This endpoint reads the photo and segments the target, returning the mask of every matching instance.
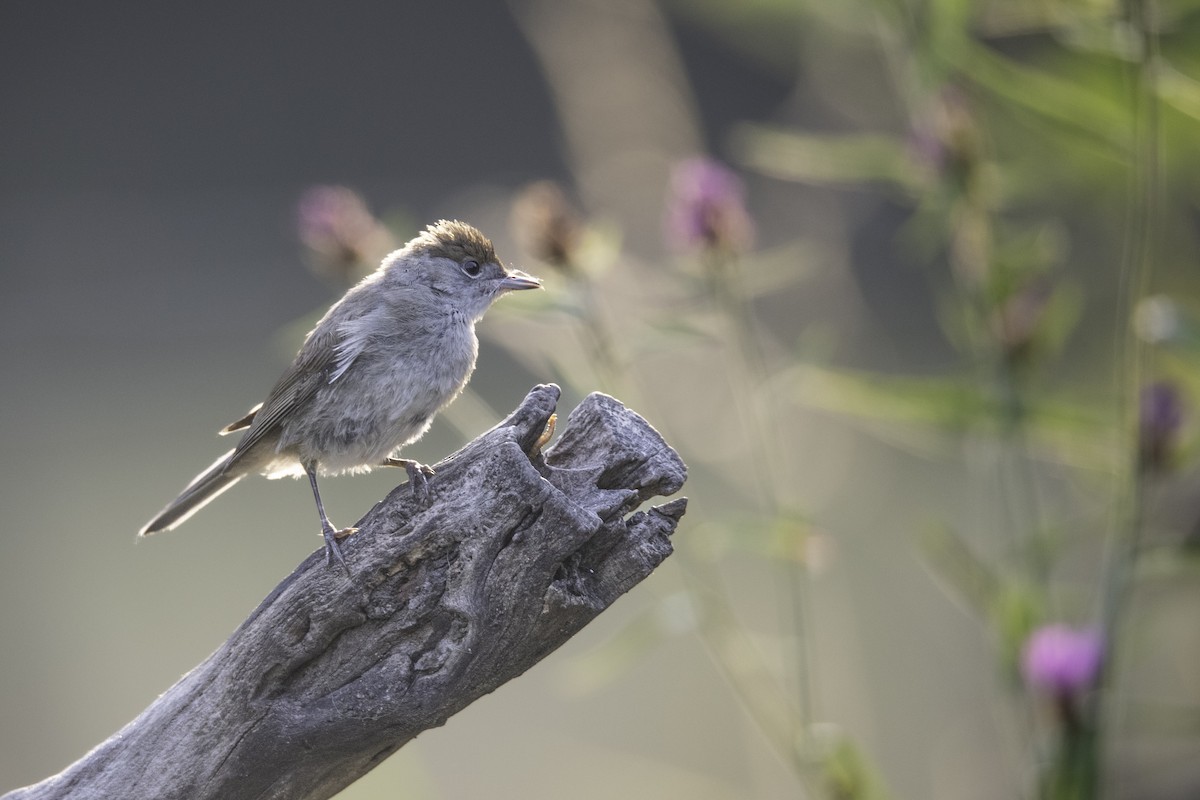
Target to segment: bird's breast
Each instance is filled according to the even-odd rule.
[[[304,431],[292,431],[287,438],[299,445],[301,459],[316,459],[324,472],[333,473],[371,469],[399,448],[418,439],[429,427],[435,415],[461,391],[474,369],[478,345],[472,325],[446,326],[419,332],[409,330],[406,336],[383,336],[371,343],[335,381],[321,388],[302,424]]]

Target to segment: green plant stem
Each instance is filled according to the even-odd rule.
[[[1028,412],[1021,377],[1002,355],[998,355],[997,389],[1001,403],[1001,440],[1009,446],[1007,456],[1000,472],[1001,492],[1006,501],[1006,516],[1010,527],[1027,532],[1027,539],[1019,544],[1022,559],[1031,581],[1046,597],[1048,604],[1053,602],[1049,589],[1051,581],[1050,567],[1041,541],[1044,536],[1040,497],[1032,473],[1033,465],[1027,437]]]
[[[738,262],[731,252],[713,248],[705,253],[706,274],[715,305],[724,315],[738,349],[744,370],[732,387],[732,394],[745,430],[752,436],[753,451],[761,457],[750,459],[763,514],[770,521],[779,521],[782,510],[775,487],[775,478],[784,469],[778,436],[772,435],[769,422],[760,411],[757,400],[766,392],[770,406],[768,413],[771,419],[779,419],[769,384],[770,375],[749,307],[739,286],[735,272]],[[783,580],[792,616],[797,723],[794,742],[804,756],[811,748],[811,726],[813,722],[812,661],[810,650],[808,612],[808,588],[801,569],[785,562]]]
[[[1037,491],[1030,473],[1031,462],[1026,435],[1027,411],[1021,378],[995,337],[985,334],[993,309],[982,289],[991,270],[994,233],[986,184],[981,179],[982,153],[968,150],[968,159],[956,165],[955,171],[943,171],[937,191],[946,192],[950,200],[944,216],[951,263],[951,285],[961,317],[961,325],[977,383],[982,388],[989,388],[998,401],[1001,525],[1016,556],[1024,562],[1032,583],[1049,596],[1050,574],[1041,546],[1020,536],[1023,530],[1040,537],[1041,521]],[[928,125],[930,98],[926,72],[917,61],[927,42],[907,5],[880,0],[876,4],[876,30],[884,59],[914,131]],[[1037,736],[1037,698],[1022,694],[1017,714],[1024,738],[1033,743],[1037,762],[1044,763],[1047,757]],[[926,53],[925,62],[936,63],[940,54]]]
[[[680,555],[685,565],[683,575],[689,594],[699,605],[699,628],[701,640],[748,715],[782,758],[811,789],[815,780],[811,763],[796,746],[792,721],[797,712],[786,703],[780,704],[779,699],[786,696],[765,670],[753,680],[746,680],[743,670],[734,665],[750,654],[758,654],[756,649],[739,627],[722,580],[717,572],[681,551]],[[769,684],[766,690],[754,687]],[[761,657],[755,660],[762,667]]]
[[[1143,499],[1146,477],[1141,458],[1138,419],[1143,370],[1142,346],[1133,334],[1131,322],[1138,300],[1145,295],[1155,254],[1154,230],[1159,196],[1159,118],[1157,92],[1158,44],[1155,32],[1153,0],[1128,0],[1125,6],[1130,26],[1137,34],[1140,50],[1138,59],[1132,65],[1132,97],[1134,146],[1129,227],[1120,279],[1117,353],[1119,357],[1116,379],[1121,390],[1119,415],[1126,433],[1126,459],[1119,475],[1115,530],[1109,548],[1100,597],[1100,623],[1107,654],[1100,681],[1101,691],[1093,701],[1090,711],[1096,734],[1094,763],[1097,776],[1103,773],[1103,757],[1112,735],[1112,719],[1116,716],[1115,673],[1119,665],[1117,644],[1131,593],[1143,526]]]
[[[803,781],[809,784],[810,793],[815,780],[811,773],[810,764],[799,751],[796,732],[791,721],[804,717],[779,700],[787,696],[777,684],[764,691],[756,687],[755,681],[769,681],[769,673],[760,656],[740,629],[725,585],[714,570],[704,569],[684,551],[680,551],[683,578],[689,593],[701,607],[701,624],[698,630],[701,640],[752,721]],[[622,370],[616,358],[616,340],[601,311],[594,285],[576,269],[568,269],[580,307],[580,334],[601,387],[628,399],[630,390],[622,378]],[[735,665],[749,655],[754,655],[759,668],[754,680],[746,680],[745,669]],[[757,486],[769,486],[768,476],[761,476]]]
[[[611,393],[628,398],[627,387],[622,379],[622,370],[617,358],[614,338],[605,321],[596,293],[591,285],[577,268],[570,268],[572,290],[580,307],[581,332],[584,347],[595,370],[600,384]]]

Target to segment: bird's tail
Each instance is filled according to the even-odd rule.
[[[176,528],[200,509],[243,477],[245,473],[237,472],[232,473],[225,471],[234,451],[231,450],[191,481],[178,497],[174,500],[139,531],[139,537]]]

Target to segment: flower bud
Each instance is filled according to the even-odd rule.
[[[741,179],[725,166],[711,159],[693,158],[679,163],[672,172],[670,198],[667,211],[667,231],[670,241],[677,247],[684,250],[707,249],[735,252],[747,250],[753,240],[753,224],[745,207],[745,190]]]
[[[1158,381],[1145,386],[1141,392],[1139,408],[1139,439],[1140,461],[1144,469],[1151,471],[1162,471],[1169,467],[1174,453],[1184,416],[1183,404],[1178,390],[1174,384],[1166,381]]]
[[[1055,289],[1050,281],[1042,279],[1031,281],[1003,300],[994,313],[992,328],[1005,359],[1011,364],[1018,365],[1027,361],[1035,352],[1048,308]]]
[[[510,227],[519,246],[531,256],[554,267],[568,272],[573,269],[582,232],[579,216],[569,202],[565,193],[559,185],[551,181],[537,181],[520,190],[513,203],[510,218]]]

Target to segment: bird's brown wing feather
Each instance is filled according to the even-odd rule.
[[[260,403],[252,408],[246,415],[236,421],[229,424],[221,429],[218,434],[223,436],[232,433],[246,429],[252,424],[257,414],[262,408],[264,404]]]
[[[228,426],[227,430],[236,430],[235,425],[248,428],[229,460],[230,465],[234,464],[247,452],[277,428],[280,423],[294,410],[308,401],[327,380],[327,375],[335,362],[334,334],[318,336],[315,332],[305,343],[295,361],[281,377],[264,402],[241,420]]]

